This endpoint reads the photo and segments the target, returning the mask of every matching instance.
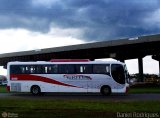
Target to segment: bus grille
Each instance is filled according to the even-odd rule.
[[[20,92],[21,90],[21,84],[19,83],[11,83],[11,91]]]

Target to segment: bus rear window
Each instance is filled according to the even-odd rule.
[[[17,74],[22,73],[22,71],[20,67],[20,66],[15,65],[11,65],[10,68],[10,73],[13,74]]]
[[[33,74],[36,73],[37,70],[35,69],[37,69],[36,66],[33,65],[33,66],[17,65],[11,65],[10,68],[10,73],[13,74],[31,74],[29,73]]]

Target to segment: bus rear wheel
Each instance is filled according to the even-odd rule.
[[[34,95],[40,95],[41,91],[40,87],[36,85],[35,85],[31,87],[31,93]]]
[[[111,94],[111,88],[110,87],[106,85],[107,86],[102,86],[101,90],[101,94],[107,96]]]

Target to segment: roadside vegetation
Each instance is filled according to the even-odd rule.
[[[154,83],[136,83],[132,85],[131,84],[129,91],[129,93],[133,93],[132,94],[134,93],[136,94],[145,93],[160,93],[160,84]]]
[[[160,93],[160,87],[154,87],[150,88],[130,88],[129,93],[132,94],[137,94],[150,93]]]

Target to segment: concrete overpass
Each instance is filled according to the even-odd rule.
[[[139,66],[139,72],[141,76],[140,77],[142,80],[143,70],[143,62],[142,58],[148,55],[153,55],[153,59],[160,60],[160,34],[158,35],[142,36],[140,37],[115,40],[99,42],[91,43],[76,45],[67,46],[51,48],[26,51],[10,53],[0,54],[0,64],[1,66],[5,66],[8,62],[13,61],[49,61],[49,60],[54,58],[55,59],[91,59],[91,60],[103,58],[113,58],[122,61],[130,59],[138,58]]]

